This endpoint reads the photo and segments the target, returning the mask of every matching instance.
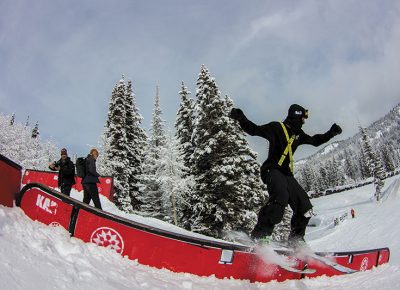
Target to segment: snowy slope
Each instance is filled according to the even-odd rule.
[[[387,180],[384,201],[378,205],[372,201],[373,189],[372,185],[312,200],[317,214],[313,219],[315,226],[308,229],[306,239],[315,250],[356,250],[389,246],[391,250],[391,263],[367,272],[329,278],[324,277],[279,283],[273,282],[266,284],[232,280],[220,280],[213,277],[204,278],[186,274],[179,274],[140,265],[111,251],[70,237],[66,231],[60,228],[52,228],[28,219],[19,208],[8,208],[0,206],[0,289],[210,289],[372,289],[400,289],[400,228],[398,224],[400,217],[400,180],[398,176]],[[147,219],[136,216],[123,215],[125,217],[156,225],[175,231],[183,231],[155,219]],[[352,219],[348,216],[335,227],[333,223],[334,218],[348,212],[352,207],[356,210],[356,218]],[[105,199],[101,199],[105,210],[122,215],[114,206]],[[81,199],[80,193],[74,192],[72,196]]]

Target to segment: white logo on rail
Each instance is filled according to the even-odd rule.
[[[115,230],[111,228],[105,227],[100,227],[95,230],[92,234],[90,240],[91,242],[103,247],[109,248],[121,254],[123,252],[124,246],[124,242],[120,234]]]
[[[367,257],[364,257],[364,258],[361,263],[360,268],[361,271],[366,271],[368,268],[369,261]]]
[[[37,198],[36,205],[37,206],[43,210],[51,214],[56,215],[58,206],[57,202],[54,201],[42,195],[38,194]]]

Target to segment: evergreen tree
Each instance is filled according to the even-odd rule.
[[[185,167],[189,171],[185,174],[190,175],[190,169],[191,165],[190,158],[194,151],[194,147],[191,140],[193,129],[193,113],[194,107],[193,100],[188,97],[190,93],[182,81],[182,87],[180,92],[181,100],[179,109],[177,113],[177,117],[175,123],[176,135],[179,142],[178,146],[181,153],[183,157]]]
[[[393,172],[395,171],[395,167],[392,156],[394,151],[393,148],[390,148],[389,150],[389,146],[384,144],[382,144],[381,147],[381,156],[383,164],[385,168],[386,172]]]
[[[315,175],[310,166],[305,166],[302,170],[302,174],[303,178],[302,179],[303,183],[303,187],[306,192],[311,191],[314,187],[314,185]]]
[[[40,135],[36,138],[32,138],[32,134],[31,129],[23,124],[16,121],[10,126],[10,116],[3,116],[0,112],[0,153],[21,165],[24,169],[48,170],[48,163],[59,159],[59,153],[60,151],[52,140],[42,141]]]
[[[143,171],[141,177],[141,187],[140,189],[142,193],[140,197],[141,204],[140,211],[143,215],[163,220],[169,215],[165,213],[163,201],[163,191],[159,179],[158,172],[161,156],[162,147],[164,149],[166,142],[166,138],[164,128],[164,122],[161,117],[162,112],[160,104],[159,90],[157,86],[152,122],[151,124],[150,137],[148,143],[147,153],[144,159]]]
[[[350,153],[349,150],[345,150],[344,153],[345,154],[344,159],[344,172],[347,177],[355,181],[357,177],[357,174],[355,165]]]
[[[180,209],[183,202],[183,193],[187,192],[191,177],[184,178],[184,172],[187,171],[184,165],[183,159],[178,146],[178,142],[171,133],[167,135],[167,141],[164,146],[160,148],[160,159],[158,160],[157,173],[158,181],[162,194],[161,199],[163,204],[162,205],[163,212],[165,213],[163,219],[178,226],[178,218],[180,215]]]
[[[142,173],[142,164],[144,159],[147,137],[145,132],[141,127],[142,118],[136,105],[135,98],[132,87],[132,82],[128,81],[125,93],[125,101],[124,99],[126,114],[126,127],[127,149],[127,154],[128,168],[127,172],[128,174],[129,194],[133,210],[139,210],[141,203],[139,199],[139,179]]]
[[[256,205],[260,206],[264,197],[259,176],[255,177],[259,170],[255,160],[255,154],[249,150],[244,138],[243,134],[228,116],[228,110],[232,106],[225,100],[221,99],[215,80],[211,77],[206,67],[202,65],[197,84],[197,101],[195,109],[195,120],[192,141],[195,146],[191,161],[194,178],[194,186],[192,195],[187,197],[188,204],[192,204],[191,213],[189,218],[191,230],[215,237],[221,237],[226,233],[234,229],[250,230],[256,220],[254,212]]]
[[[36,126],[32,129],[31,138],[33,138],[34,139],[38,137],[40,133],[39,130],[39,125],[37,121],[35,125]]]
[[[125,82],[122,78],[113,90],[109,107],[108,118],[106,123],[105,142],[105,149],[106,171],[107,174],[113,176],[115,189],[114,200],[118,208],[126,212],[132,212],[132,207],[130,197],[129,195],[128,170],[129,163],[127,158],[128,154],[128,150],[126,127],[126,119],[125,98],[126,94],[125,89]]]
[[[275,241],[286,241],[288,240],[291,229],[291,221],[293,214],[293,212],[290,206],[286,206],[283,218],[281,222],[275,225],[271,238]]]
[[[29,127],[30,125],[30,121],[29,123],[30,116],[28,115],[25,125],[25,127]]]
[[[369,138],[364,128],[360,126],[360,130],[362,141],[364,152],[367,159],[367,163],[369,168],[372,173],[374,178],[375,190],[375,197],[378,202],[381,196],[381,189],[383,188],[385,175],[381,160],[372,147],[370,143]]]
[[[359,144],[360,152],[360,153],[358,157],[358,162],[360,170],[361,179],[365,179],[372,176],[372,174],[368,166],[367,161],[367,157],[364,149],[362,143]]]
[[[13,113],[10,120],[10,126],[13,126],[15,122],[15,113]]]

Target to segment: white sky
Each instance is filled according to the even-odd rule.
[[[356,132],[359,123],[366,126],[384,115],[400,101],[400,2],[395,0],[267,1],[262,0],[246,1],[233,0],[211,1],[172,0],[168,1],[148,1],[126,0],[115,1],[5,0],[0,2],[0,112],[10,115],[14,112],[18,121],[24,122],[29,114],[32,126],[38,120],[43,138],[52,136],[59,146],[83,156],[91,146],[96,145],[106,120],[108,105],[113,87],[124,73],[126,80],[132,80],[137,104],[144,118],[144,127],[148,128],[151,121],[156,85],[160,87],[161,107],[168,126],[172,128],[178,108],[180,84],[183,79],[194,97],[196,89],[195,85],[201,64],[205,64],[218,84],[222,95],[228,94],[250,119],[260,124],[283,119],[291,103],[298,103],[309,109],[311,117],[305,126],[305,131],[311,134],[324,132],[336,121],[345,131],[339,138],[347,138]],[[259,152],[261,160],[266,156],[264,141],[249,138],[254,149]],[[312,152],[306,147],[295,154],[296,159]]]

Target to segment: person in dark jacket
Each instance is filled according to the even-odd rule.
[[[100,183],[99,179],[100,175],[96,169],[96,159],[98,158],[99,154],[97,149],[93,148],[90,153],[86,158],[86,167],[85,176],[82,181],[84,192],[83,202],[89,205],[92,199],[96,208],[102,209],[100,201],[99,194],[97,186],[97,183]]]
[[[49,169],[53,171],[59,171],[58,176],[58,186],[63,194],[65,194],[69,196],[71,191],[72,186],[75,184],[75,166],[74,164],[68,156],[67,151],[64,147],[61,151],[61,159],[57,161],[53,162],[49,164]]]
[[[285,208],[289,203],[293,211],[293,215],[291,221],[291,231],[289,237],[289,242],[294,244],[300,241],[304,241],[306,227],[312,214],[312,205],[307,194],[294,177],[293,172],[293,155],[299,145],[308,144],[315,146],[321,145],[342,132],[341,128],[335,123],[331,127],[326,133],[309,136],[302,129],[303,124],[308,117],[308,111],[298,104],[294,104],[289,107],[287,118],[282,122],[273,122],[263,125],[257,125],[247,119],[242,110],[235,108],[232,109],[229,116],[238,121],[242,129],[251,136],[257,136],[265,138],[269,141],[269,150],[267,160],[261,165],[261,176],[262,180],[267,186],[269,197],[267,204],[262,207],[259,212],[257,224],[251,233],[251,237],[255,240],[265,240],[269,242],[275,225],[282,220]]]

